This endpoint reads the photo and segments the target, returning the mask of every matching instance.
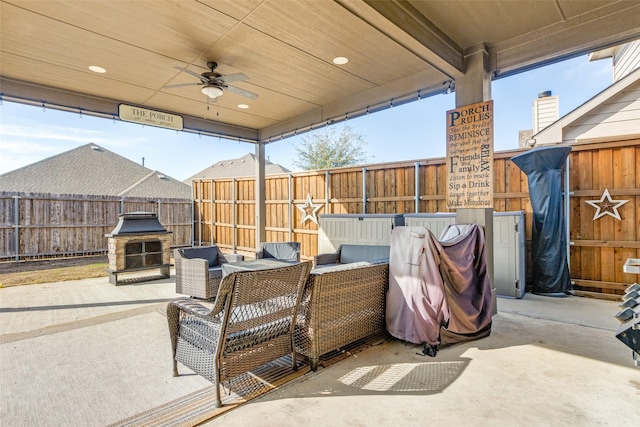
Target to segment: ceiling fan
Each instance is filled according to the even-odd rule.
[[[248,80],[250,78],[243,73],[223,75],[215,71],[218,65],[217,62],[209,61],[207,64],[211,71],[206,72],[199,74],[188,69],[176,67],[178,69],[199,79],[201,83],[191,83],[177,84],[165,86],[165,88],[172,88],[192,86],[202,86],[201,92],[210,98],[214,99],[223,94],[225,90],[235,93],[253,100],[257,99],[258,95],[249,91],[230,85],[231,82]]]

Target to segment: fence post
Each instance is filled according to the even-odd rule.
[[[415,213],[419,213],[420,190],[419,185],[419,162],[415,162],[414,164],[415,172]]]
[[[19,231],[19,196],[14,196],[14,234],[15,256],[15,263],[19,263],[20,258],[19,251],[19,244],[20,240]]]
[[[195,224],[194,226],[195,218],[195,213],[194,206],[195,202],[193,192],[193,190],[195,183],[193,179],[191,183],[192,188],[191,201],[190,205],[191,215],[191,227],[192,229],[190,234],[191,236],[191,247],[195,246]]]
[[[329,214],[329,205],[330,199],[329,195],[330,183],[330,172],[328,169],[325,173],[325,214]]]
[[[366,193],[366,173],[367,169],[366,168],[362,168],[362,175],[363,173],[362,180],[362,191],[363,209],[363,214],[366,214],[366,204],[367,200]]]
[[[292,185],[293,187],[292,180],[293,180],[292,173],[288,173],[288,213],[289,237],[289,241],[293,241],[293,202]]]

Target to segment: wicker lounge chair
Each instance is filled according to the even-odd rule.
[[[300,261],[300,242],[262,242],[260,249],[256,254],[256,259],[272,258],[277,259],[291,261]]]
[[[178,376],[177,361],[214,383],[216,390],[216,405],[221,406],[220,390],[221,382],[236,377],[243,379],[240,375],[290,353],[293,359],[293,370],[297,367],[295,354],[293,350],[293,327],[299,306],[300,298],[311,268],[311,262],[304,262],[270,270],[235,272],[223,277],[212,310],[188,298],[178,298],[167,305],[167,315],[173,355],[173,375]]]
[[[244,256],[237,254],[223,254],[216,245],[211,246],[176,249],[174,252],[174,260],[176,268],[176,293],[188,295],[195,298],[208,299],[215,297],[222,277],[221,265],[230,262],[238,262],[244,260]]]

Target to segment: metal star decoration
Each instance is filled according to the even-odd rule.
[[[599,200],[584,201],[588,204],[596,208],[596,212],[593,218],[594,221],[600,218],[605,215],[609,215],[618,220],[622,220],[619,213],[617,209],[629,201],[630,200],[612,200],[607,188],[605,189],[603,195]]]
[[[297,204],[296,206],[300,211],[303,215],[301,220],[301,224],[303,224],[308,220],[310,220],[317,224],[318,224],[318,221],[316,213],[323,205],[321,204],[315,204],[312,202],[311,195],[308,193],[306,200],[304,204]]]

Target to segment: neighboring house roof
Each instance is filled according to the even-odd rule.
[[[113,196],[130,197],[185,199],[191,199],[191,188],[183,183],[157,171],[153,171],[137,163],[123,157],[95,144],[87,144],[4,174],[0,175],[0,190],[14,192]]]
[[[227,178],[255,176],[256,166],[256,160],[255,155],[249,153],[241,158],[221,161],[214,164],[186,179],[183,182],[190,185],[193,180],[202,179],[206,179]],[[291,171],[277,164],[272,163],[265,159],[265,175],[272,175],[286,173]]]
[[[636,138],[640,137],[640,67],[616,82],[577,108],[533,136],[536,146],[547,144],[594,142],[605,140],[620,140]]]

